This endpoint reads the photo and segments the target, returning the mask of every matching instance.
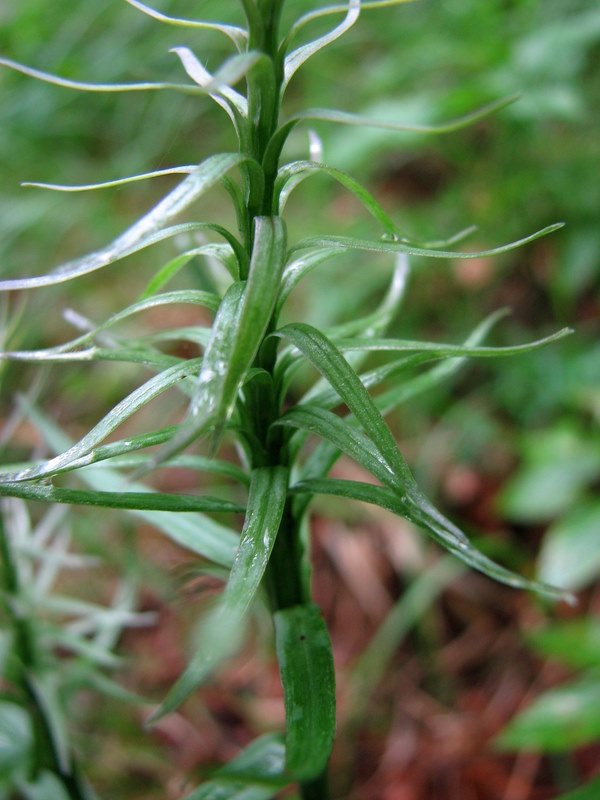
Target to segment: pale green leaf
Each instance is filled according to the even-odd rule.
[[[176,235],[181,232],[200,229],[206,226],[200,223],[189,223],[175,226],[165,229],[165,225],[182,212],[204,193],[217,183],[233,167],[253,161],[249,157],[239,153],[215,155],[206,160],[160,201],[153,209],[143,216],[120,236],[107,246],[86,256],[67,262],[46,275],[38,277],[0,281],[0,291],[32,288],[64,282],[104,267],[157,242]]]

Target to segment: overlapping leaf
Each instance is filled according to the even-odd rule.
[[[199,197],[213,186],[235,166],[254,163],[249,157],[238,153],[214,155],[201,164],[151,210],[110,244],[103,248],[85,256],[66,263],[44,276],[0,281],[0,291],[35,288],[64,282],[97,270],[124,258],[157,242],[184,232],[202,229],[207,225],[200,223],[179,224],[167,228],[163,227],[188,207]]]
[[[152,722],[175,710],[209,675],[218,663],[232,655],[238,647],[243,636],[243,619],[261,583],[279,527],[287,495],[288,471],[283,467],[257,468],[252,473],[246,516],[238,548],[228,581],[218,604],[202,623],[199,639],[199,649],[193,656],[187,668],[172,688],[161,706],[152,718]]]

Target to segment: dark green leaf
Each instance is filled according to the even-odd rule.
[[[244,506],[215,497],[160,493],[156,492],[104,492],[79,490],[36,484],[12,483],[0,483],[0,496],[9,496],[49,503],[57,503],[104,507],[118,509],[181,512],[199,511],[210,512],[240,513],[244,511]]]
[[[557,800],[597,800],[600,795],[600,775],[598,775],[587,784],[573,791],[567,793],[560,796]]]
[[[549,585],[524,578],[497,564],[477,550],[457,528],[458,534],[451,528],[441,523],[407,495],[402,496],[388,488],[352,481],[333,479],[313,479],[300,482],[291,487],[290,493],[305,492],[312,494],[327,494],[349,498],[377,505],[407,519],[425,530],[431,538],[465,563],[492,578],[515,588],[527,589],[555,598],[571,600],[569,595]]]
[[[600,667],[600,620],[587,618],[553,624],[541,629],[529,631],[526,635],[526,639],[529,645],[546,657],[554,657],[570,667],[579,668],[595,668]]]
[[[320,610],[317,605],[293,606],[279,611],[274,616],[277,654],[284,695],[286,718],[286,771],[295,779],[302,781],[312,780],[320,775],[327,766],[335,733],[336,715],[334,666],[329,635]]]

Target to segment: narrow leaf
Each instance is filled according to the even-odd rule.
[[[147,91],[173,90],[191,94],[207,94],[205,90],[197,85],[159,82],[125,83],[105,84],[71,80],[27,66],[6,58],[0,58],[0,65],[34,78],[38,80],[64,88],[90,92],[111,93]]]
[[[516,249],[562,228],[565,223],[557,223],[546,227],[526,237],[499,247],[484,251],[470,252],[451,251],[418,247],[398,241],[371,241],[342,236],[321,236],[313,237],[302,240],[291,249],[292,253],[305,249],[316,247],[339,247],[343,249],[396,253],[401,252],[414,256],[448,259],[469,259],[480,258],[497,255]]]
[[[238,392],[253,363],[273,313],[286,254],[286,236],[283,221],[277,217],[260,217],[255,219],[255,234],[248,281],[232,285],[223,299],[215,320],[187,420],[183,425],[181,435],[176,438],[167,452],[171,454],[177,448],[181,448],[195,437],[209,431],[214,431],[213,448],[217,444],[232,413]]]
[[[178,18],[167,15],[137,0],[125,0],[128,4],[158,21],[171,25],[176,26],[218,31],[224,34],[240,49],[245,45],[248,37],[246,30],[240,27],[225,24]]]
[[[153,492],[123,492],[119,493],[69,489],[37,484],[9,483],[0,483],[0,496],[8,496],[48,503],[56,503],[102,507],[118,509],[182,512],[198,511],[209,512],[239,513],[244,511],[244,507],[232,502],[209,496],[196,497],[191,495],[168,494]]]
[[[295,73],[308,59],[340,37],[355,24],[360,12],[361,0],[348,0],[346,18],[332,30],[320,37],[296,49],[284,59],[284,77],[281,91],[284,92],[289,82]],[[284,53],[289,40],[285,39],[282,48]],[[291,34],[295,33],[293,28]]]
[[[274,616],[277,654],[284,697],[286,720],[286,769],[292,778],[305,782],[318,777],[324,770],[328,762],[335,734],[336,716],[335,685],[335,673],[329,634],[320,610],[317,605],[303,605],[280,610]]]
[[[134,175],[98,183],[77,185],[70,185],[36,182],[29,181],[20,183],[22,187],[29,187],[38,188],[61,192],[75,192],[88,191],[106,188],[110,188],[137,182],[157,177],[178,174],[191,174],[198,167],[195,165],[182,166],[164,169]]]
[[[64,282],[99,269],[166,238],[188,230],[196,230],[206,226],[196,223],[174,226],[165,230],[164,226],[183,211],[205,192],[213,186],[233,167],[251,161],[247,155],[239,154],[221,154],[210,157],[200,165],[150,211],[110,244],[100,250],[61,265],[49,274],[40,277],[0,281],[0,291],[32,288]]]
[[[148,381],[115,406],[99,423],[76,444],[72,446],[65,452],[41,465],[25,469],[17,473],[0,475],[0,482],[18,482],[47,477],[63,469],[76,460],[87,455],[121,424],[134,413],[160,394],[176,384],[182,379],[197,372],[203,359],[192,359],[183,363],[171,367]]]
[[[377,505],[407,519],[425,530],[431,538],[469,566],[492,578],[515,588],[527,589],[554,598],[572,602],[572,596],[546,584],[524,578],[497,564],[477,550],[464,536],[458,537],[453,532],[435,524],[422,509],[407,496],[401,496],[388,488],[352,481],[333,479],[313,479],[299,482],[290,489],[290,493],[305,492],[312,494],[327,494],[349,498]]]
[[[514,95],[489,104],[454,120],[435,125],[423,125],[404,123],[397,123],[336,110],[315,108],[298,113],[282,124],[274,133],[269,143],[264,160],[266,164],[273,165],[277,163],[284,145],[291,131],[301,122],[310,122],[321,121],[354,126],[369,127],[400,132],[408,132],[429,135],[445,134],[459,130],[476,122],[516,101],[520,95]]]
[[[232,565],[239,539],[238,534],[229,528],[200,513],[190,513],[182,514],[163,511],[149,511],[137,510],[129,512],[162,532],[170,539],[179,545],[214,563],[228,568]],[[125,478],[118,470],[94,467],[80,470],[77,476],[93,489],[99,491],[120,492],[123,488]],[[42,434],[44,439],[55,453],[70,449],[71,442],[57,426],[36,409],[30,406],[26,413]],[[142,492],[147,491],[149,487],[128,480],[127,485],[131,491]]]
[[[288,473],[284,467],[259,468],[252,472],[246,515],[238,549],[229,578],[219,603],[202,623],[199,649],[158,710],[152,716],[150,724],[172,712],[203,682],[221,661],[233,655],[243,635],[243,619],[261,583],[279,527],[287,495]]]

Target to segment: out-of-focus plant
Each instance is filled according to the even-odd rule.
[[[385,332],[404,299],[410,257],[472,259],[508,252],[557,229],[555,224],[508,245],[475,253],[451,249],[464,235],[437,242],[415,241],[402,230],[368,191],[347,173],[323,163],[320,140],[313,132],[309,159],[286,161],[284,154],[289,135],[299,126],[321,123],[424,135],[456,131],[508,105],[515,97],[494,102],[445,124],[410,124],[319,107],[284,114],[282,102],[298,69],[354,26],[361,11],[398,5],[403,0],[352,0],[340,6],[319,7],[293,19],[284,14],[284,0],[241,0],[245,26],[168,17],[136,0],[128,3],[159,21],[189,30],[220,32],[234,51],[212,74],[185,45],[173,49],[190,81],[91,84],[61,77],[3,58],[0,64],[60,88],[106,93],[166,92],[212,98],[231,120],[238,149],[211,156],[201,163],[162,169],[95,185],[37,184],[63,193],[113,187],[176,174],[185,176],[161,201],[108,245],[39,277],[4,279],[0,289],[16,291],[57,285],[108,267],[144,250],[147,260],[157,244],[172,241],[179,245],[174,257],[158,266],[142,297],[99,325],[70,314],[83,333],[65,344],[42,350],[5,349],[6,361],[49,365],[99,361],[126,364],[156,373],[112,408],[80,441],[66,447],[59,443],[54,457],[4,468],[0,493],[20,500],[126,509],[146,519],[202,559],[219,567],[227,575],[222,595],[200,624],[197,645],[186,669],[152,718],[153,722],[178,708],[243,643],[249,608],[262,588],[272,613],[286,713],[286,733],[259,739],[190,797],[271,797],[288,784],[298,784],[302,798],[327,798],[327,766],[335,732],[335,676],[328,630],[311,593],[310,539],[306,515],[313,495],[329,495],[376,504],[409,520],[469,566],[510,585],[557,596],[555,589],[516,575],[480,553],[463,532],[427,499],[412,475],[384,418],[402,402],[448,377],[469,358],[510,356],[534,350],[562,337],[567,330],[530,344],[496,348],[480,344],[503,313],[486,318],[460,345],[387,338]],[[298,322],[280,323],[280,315],[301,278],[333,260],[361,256],[363,271],[374,254],[387,254],[393,260],[388,291],[376,309],[345,323],[327,327]],[[329,234],[303,235],[289,243],[283,215],[289,197],[299,184],[316,173],[331,178],[353,194],[381,227],[380,239]],[[157,492],[148,476],[159,468],[187,468],[230,480],[227,496]],[[176,424],[120,439],[113,436],[122,424],[170,389],[188,409]],[[214,314],[213,322],[135,336],[119,332],[130,317],[175,306]],[[219,185],[228,194],[237,224],[233,230],[226,220],[177,222],[199,197]],[[207,260],[215,291],[164,288],[195,259]],[[330,478],[328,474],[342,452],[357,461],[378,484]],[[164,348],[178,340],[200,347],[203,357],[181,358]],[[298,398],[296,376],[307,365],[320,377]],[[215,457],[223,442],[235,442],[239,464]],[[244,515],[241,531],[213,519],[214,514]],[[20,591],[6,550],[6,592]],[[311,39],[309,32],[333,16],[342,17],[339,23]],[[24,708],[17,681],[8,694],[15,708]],[[196,441],[208,446],[204,455],[182,453]],[[84,796],[84,789],[64,781],[69,798]],[[370,353],[380,356],[379,364],[364,368]],[[63,775],[57,762],[49,765],[58,779]],[[56,437],[42,421],[51,446]],[[40,760],[32,767],[38,773],[47,765]],[[233,88],[245,80],[246,93]],[[72,477],[86,488],[68,485]]]

